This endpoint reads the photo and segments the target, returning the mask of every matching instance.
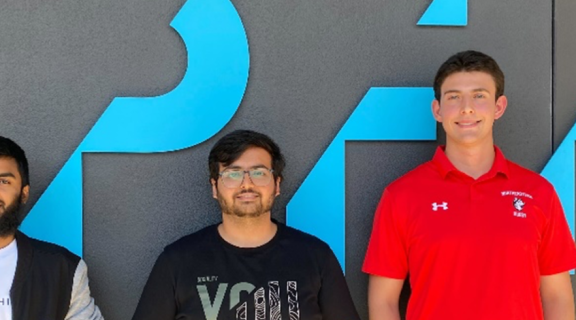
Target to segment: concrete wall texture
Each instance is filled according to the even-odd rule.
[[[540,172],[576,121],[576,65],[571,61],[576,54],[576,42],[574,38],[576,5],[573,1],[469,1],[467,26],[417,26],[417,22],[432,2],[428,0],[405,1],[391,0],[292,0],[230,0],[242,21],[249,46],[249,78],[240,106],[223,129],[205,141],[179,151],[154,153],[88,152],[82,155],[83,256],[89,265],[92,291],[107,320],[130,319],[155,259],[166,244],[221,219],[217,203],[212,199],[208,180],[207,153],[216,140],[234,129],[248,128],[269,134],[282,148],[288,163],[282,188],[272,216],[286,222],[286,206],[367,91],[374,87],[430,87],[437,67],[451,54],[471,48],[491,54],[504,70],[509,107],[503,119],[497,121],[495,129],[496,141],[507,157],[535,171]],[[185,0],[112,0],[78,1],[7,0],[0,7],[0,134],[14,139],[27,151],[31,168],[32,197],[28,209],[32,208],[115,97],[155,97],[168,93],[179,85],[191,66],[188,57],[195,49],[169,24],[185,4]],[[346,274],[358,311],[367,320],[366,290],[367,278],[360,270],[377,202],[385,185],[433,155],[434,147],[444,139],[440,129],[438,141],[348,141],[345,156],[345,221],[346,235]],[[71,200],[65,193],[56,198],[65,205]],[[567,212],[568,218],[573,220],[575,212]],[[50,232],[61,233],[56,225]]]

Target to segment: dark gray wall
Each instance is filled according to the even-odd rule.
[[[576,13],[576,1],[555,1],[554,16],[554,55],[553,68],[554,72],[553,83],[554,92],[553,99],[553,131],[554,147],[557,147],[562,140],[576,121],[576,94],[575,90],[576,84],[576,25],[575,21]]]
[[[151,266],[164,245],[219,219],[218,207],[211,197],[207,176],[207,153],[213,143],[224,134],[238,128],[249,128],[267,133],[279,143],[287,157],[288,167],[274,216],[284,222],[285,206],[370,86],[430,86],[437,66],[453,53],[469,48],[483,51],[497,58],[506,75],[506,90],[510,103],[506,116],[496,124],[496,140],[508,157],[533,170],[541,170],[555,147],[576,121],[574,84],[576,70],[571,60],[575,55],[575,5],[568,1],[556,2],[515,0],[469,1],[469,24],[465,27],[416,27],[416,23],[431,1],[427,0],[409,1],[376,0],[354,1],[337,0],[293,1],[267,0],[233,1],[244,23],[250,47],[250,76],[245,97],[235,117],[219,134],[202,144],[186,150],[161,154],[84,154],[84,248],[94,296],[108,320],[128,319],[132,314]],[[115,96],[152,96],[168,92],[180,82],[186,67],[186,51],[180,38],[168,24],[185,1],[181,0],[120,0],[76,1],[7,0],[0,7],[0,134],[15,138],[27,151],[31,164],[34,203]],[[347,235],[347,277],[361,316],[366,317],[366,276],[359,272],[377,200],[386,184],[431,156],[435,142],[348,142],[346,149],[346,221]],[[558,16],[553,25],[553,12]]]

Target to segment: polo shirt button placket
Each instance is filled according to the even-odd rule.
[[[474,182],[473,182],[469,184],[468,193],[469,191],[469,213],[471,214],[475,212],[475,208],[474,201],[475,200],[474,193]]]

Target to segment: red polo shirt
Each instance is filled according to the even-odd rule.
[[[576,248],[557,195],[550,183],[539,175],[505,159],[497,147],[495,161],[490,171],[476,180],[457,170],[449,161],[442,148],[438,148],[432,161],[423,164],[394,182],[385,189],[375,215],[373,228],[363,268],[365,273],[404,280],[409,272],[412,292],[407,311],[407,320],[489,319],[494,320],[544,319],[539,291],[540,276],[564,272],[576,267]]]

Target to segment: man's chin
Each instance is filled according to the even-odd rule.
[[[13,230],[15,231],[10,233],[0,232],[0,238],[11,238],[15,236],[16,232],[16,230]]]
[[[8,222],[2,219],[0,219],[0,237],[4,238],[9,237],[11,237],[15,235],[20,225],[19,221],[15,223],[13,222]]]
[[[20,198],[17,198],[14,203],[9,206],[4,206],[0,214],[0,237],[7,237],[15,235],[15,234],[24,218],[22,213],[21,206]]]
[[[261,211],[242,211],[236,210],[231,213],[228,214],[232,215],[242,218],[257,218],[263,215],[265,213]]]
[[[18,229],[21,223],[21,219],[19,219],[16,217],[11,217],[9,218],[4,216],[0,216],[0,237],[5,237],[14,236]]]

